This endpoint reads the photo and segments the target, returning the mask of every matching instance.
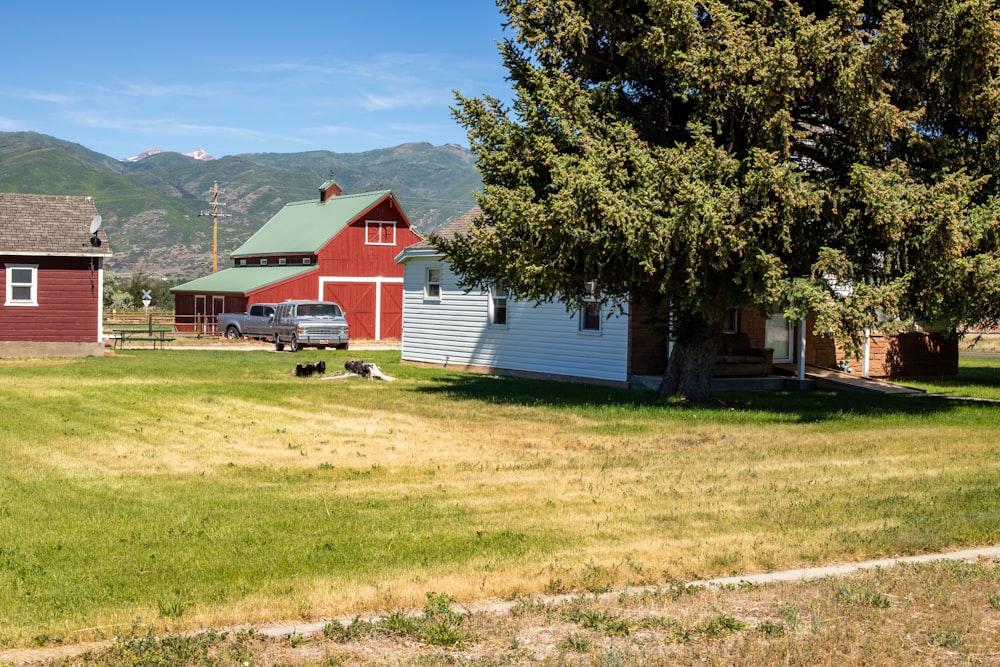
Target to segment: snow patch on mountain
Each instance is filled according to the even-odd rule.
[[[152,148],[134,156],[125,158],[120,161],[124,162],[133,163],[139,162],[157,154],[168,152],[177,152],[160,149]],[[191,152],[181,154],[201,161],[208,161],[216,159],[212,155],[201,149]]]

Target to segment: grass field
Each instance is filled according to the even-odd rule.
[[[732,395],[712,407],[660,402],[650,394],[404,367],[394,351],[364,354],[398,381],[391,383],[292,377],[294,362],[325,359],[333,371],[358,352],[276,353],[174,350],[124,352],[113,357],[75,360],[0,360],[0,647],[80,642],[142,628],[160,632],[283,619],[300,620],[421,606],[431,591],[465,600],[536,593],[599,592],[626,584],[652,584],[995,543],[999,537],[1000,410],[993,404],[926,397],[880,397],[806,393]],[[994,360],[971,359],[962,369],[985,396],[1000,392],[1000,374]]]

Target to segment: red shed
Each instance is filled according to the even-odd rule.
[[[321,185],[319,199],[287,204],[256,233],[231,255],[235,266],[173,288],[175,299],[175,319],[178,330],[215,332],[215,316],[222,312],[243,312],[253,303],[283,301],[289,299],[320,299],[338,302],[347,313],[351,338],[358,339],[400,338],[402,323],[402,268],[393,260],[398,251],[422,239],[411,229],[408,219],[390,190],[344,195],[333,181]]]
[[[0,260],[4,299],[0,304],[0,357],[42,356],[103,356],[103,261],[112,254],[91,197],[0,193]]]

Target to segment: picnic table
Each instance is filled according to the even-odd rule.
[[[129,342],[151,342],[154,350],[158,347],[162,349],[167,342],[175,341],[175,338],[167,335],[173,332],[172,328],[152,327],[145,327],[143,328],[132,328],[112,329],[113,348],[124,349]]]

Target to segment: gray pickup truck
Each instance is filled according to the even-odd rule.
[[[276,304],[270,303],[252,304],[246,313],[221,313],[216,316],[217,331],[221,332],[225,337],[231,340],[242,338],[250,338],[271,341],[272,337],[273,320]]]

